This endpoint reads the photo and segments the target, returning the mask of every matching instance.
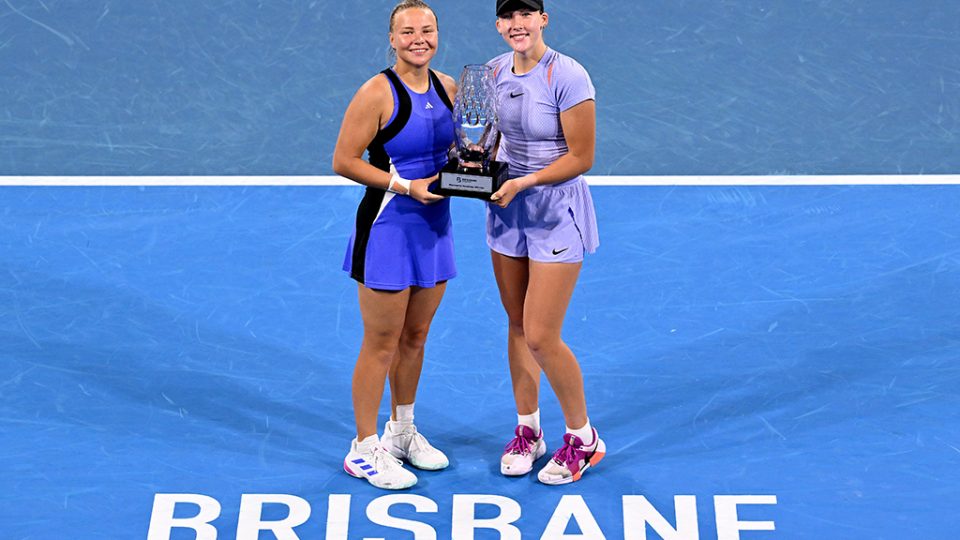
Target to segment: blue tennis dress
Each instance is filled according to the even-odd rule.
[[[408,196],[396,194],[368,186],[358,209],[354,231],[349,242],[343,268],[354,279],[369,288],[383,290],[402,290],[411,286],[430,287],[456,276],[449,199],[425,205]],[[430,72],[430,87],[426,93],[419,94],[409,89],[392,69],[381,72],[389,79],[394,101],[394,112],[385,127],[380,130],[368,148],[369,162],[382,170],[389,172],[392,166],[402,178],[417,179],[436,175],[447,162],[447,152],[455,137],[451,103],[435,72]]]

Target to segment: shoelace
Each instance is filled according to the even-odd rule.
[[[402,467],[402,461],[392,456],[390,453],[378,446],[373,449],[373,461],[374,469],[382,472],[395,469],[398,467]]]
[[[411,434],[412,438],[412,444],[419,450],[424,451],[428,451],[433,450],[433,448],[423,435],[416,431],[416,428],[413,428],[413,433]]]
[[[577,445],[572,444],[574,441],[574,437],[564,436],[564,445],[554,454],[553,459],[557,464],[562,465],[572,472],[576,472],[580,467],[580,463],[586,458],[586,452],[582,449],[582,442],[578,439],[575,441],[581,443]]]
[[[429,451],[434,449],[422,434],[418,433],[416,426],[407,426],[396,436],[406,437],[410,437],[411,441],[410,445],[421,451]]]
[[[523,455],[532,453],[533,448],[530,440],[523,436],[518,434],[504,447],[504,453],[517,454]]]

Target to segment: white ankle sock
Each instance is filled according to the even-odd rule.
[[[409,423],[413,423],[414,417],[414,402],[407,405],[396,405],[396,421],[401,422]]]
[[[538,408],[535,412],[527,415],[518,414],[518,424],[528,426],[533,430],[535,435],[539,435],[541,430],[540,421],[540,412]]]
[[[357,441],[356,449],[360,453],[368,454],[372,452],[375,446],[379,445],[379,438],[377,434],[374,434],[367,437],[362,440]]]
[[[414,403],[406,405],[396,405],[396,418],[391,418],[392,428],[396,428],[397,431],[402,430],[403,427],[411,425],[414,423]]]
[[[582,441],[585,446],[590,446],[594,441],[593,430],[589,418],[583,427],[575,429],[566,426],[566,432],[575,435]]]

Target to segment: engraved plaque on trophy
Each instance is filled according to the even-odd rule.
[[[498,190],[507,177],[507,164],[493,161],[491,157],[499,137],[497,92],[493,68],[480,64],[466,65],[459,80],[459,86],[455,99],[453,115],[456,134],[454,155],[441,172],[435,192],[447,196],[457,196],[487,199]]]

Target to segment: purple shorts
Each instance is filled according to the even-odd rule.
[[[595,210],[588,186],[582,176],[560,184],[534,187],[521,192],[507,207],[502,209],[491,202],[487,206],[487,243],[491,250],[510,257],[526,257],[539,262],[577,263],[583,260],[585,253],[593,253],[599,244]]]

